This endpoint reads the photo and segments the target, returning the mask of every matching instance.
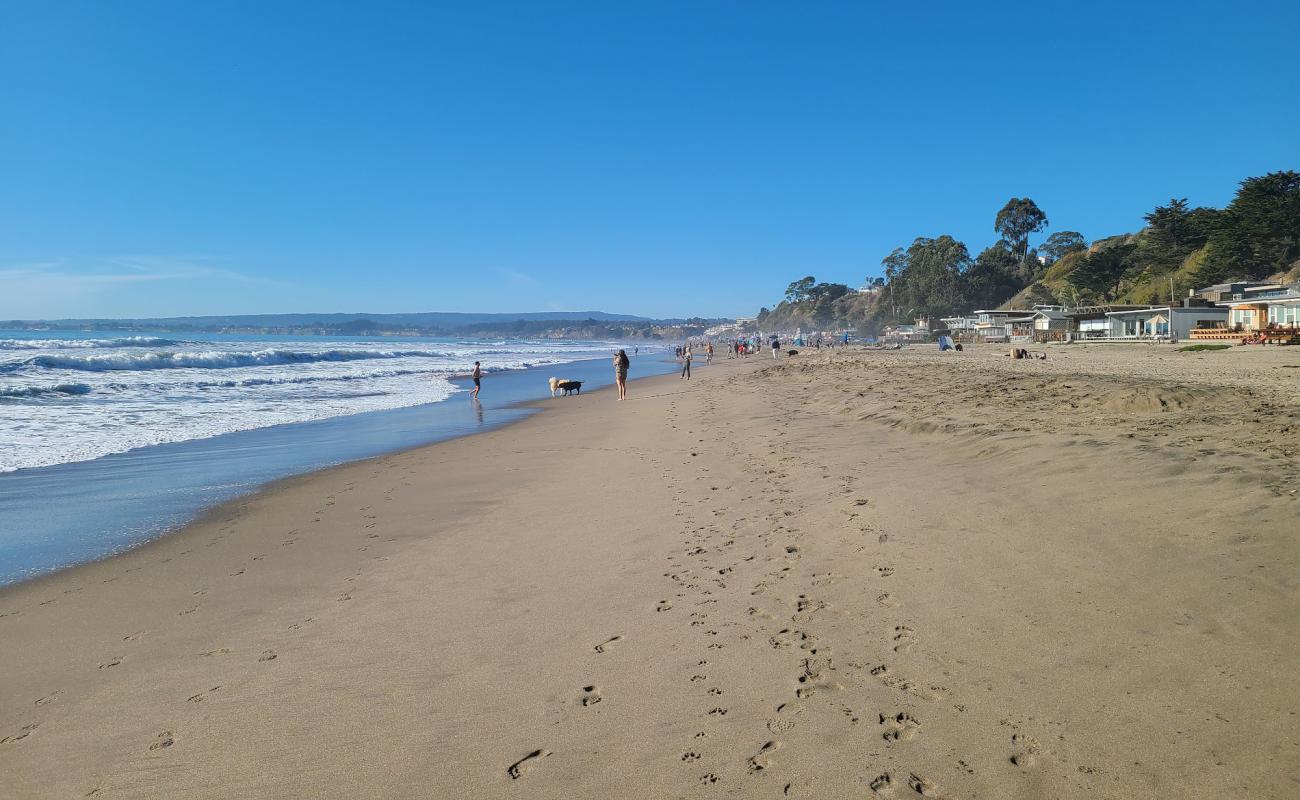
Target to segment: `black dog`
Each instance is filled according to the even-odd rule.
[[[556,388],[561,390],[563,395],[568,395],[574,393],[580,394],[580,391],[583,381],[564,381],[556,384]]]
[[[792,349],[787,351],[787,356],[793,356],[798,355],[799,351],[796,349]]]

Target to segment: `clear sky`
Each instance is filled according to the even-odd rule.
[[[891,249],[921,235],[953,234],[975,253],[992,242],[994,213],[1011,196],[1031,196],[1059,229],[1079,230],[1089,239],[1140,228],[1142,214],[1173,196],[1222,207],[1241,178],[1300,165],[1300,2],[905,3],[601,0],[590,2],[177,2],[6,0],[0,12],[0,319],[309,311],[471,311],[600,310],[656,316],[745,315],[778,300],[787,282],[805,274],[858,285]]]

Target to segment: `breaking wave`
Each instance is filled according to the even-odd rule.
[[[33,398],[83,395],[92,391],[92,387],[86,384],[77,383],[40,387],[0,387],[0,399],[9,398]]]
[[[154,337],[136,336],[110,339],[0,339],[0,350],[46,350],[107,348],[138,347],[170,347],[188,344],[185,341]]]
[[[26,367],[98,372],[170,369],[226,369],[230,368],[334,362],[412,357],[439,357],[444,354],[429,351],[329,350],[312,352],[278,349],[267,349],[254,351],[235,351],[159,352],[143,354],[119,353],[80,356],[70,355],[42,355],[0,366],[0,372],[13,372]]]

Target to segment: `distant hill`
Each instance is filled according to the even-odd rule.
[[[585,320],[631,322],[651,322],[651,318],[595,311],[563,312],[485,313],[437,312],[394,313],[307,313],[199,316],[154,318],[92,319],[68,319],[11,322],[28,326],[35,322],[57,327],[134,328],[155,328],[205,330],[228,328],[278,328],[329,327],[364,321],[368,321],[386,328],[404,327],[451,330],[497,322],[561,320]]]
[[[0,321],[0,328],[123,331],[218,332],[302,335],[404,336],[421,335],[452,336],[518,336],[559,339],[677,339],[698,335],[708,327],[722,321],[717,319],[657,319],[595,311],[579,312],[529,312],[514,314],[488,313],[428,312],[395,314],[333,313],[311,314],[274,314],[121,319],[74,319],[23,321]]]

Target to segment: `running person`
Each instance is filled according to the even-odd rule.
[[[476,361],[471,375],[474,387],[471,393],[471,400],[477,400],[478,395],[481,387],[481,382],[482,372],[480,362]]]

